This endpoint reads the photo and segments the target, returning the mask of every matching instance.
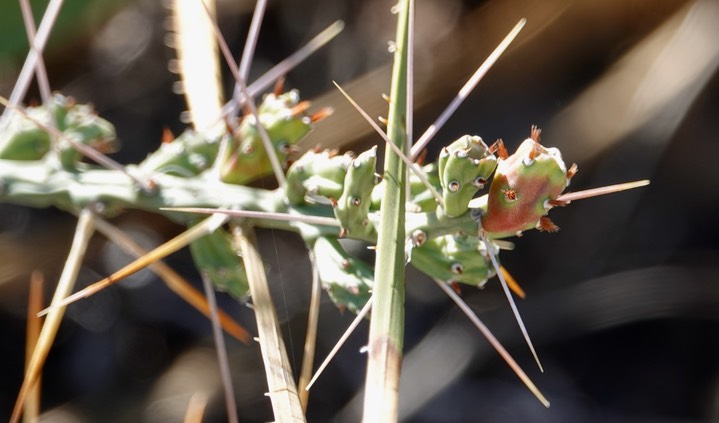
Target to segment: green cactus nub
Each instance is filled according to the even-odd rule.
[[[56,94],[50,100],[50,104],[26,109],[26,113],[34,120],[48,127],[55,126],[64,136],[77,142],[105,152],[115,151],[115,131],[113,125],[98,116],[90,105],[75,104],[75,100]],[[17,112],[12,114],[7,130],[0,137],[0,159],[25,161],[40,160],[52,149],[50,138],[47,132],[30,119]],[[61,164],[66,168],[70,169],[75,168],[82,156],[71,145],[67,140],[59,139],[57,147]]]
[[[333,302],[341,309],[348,309],[354,313],[358,313],[370,298],[373,285],[374,272],[371,266],[363,261],[348,255],[336,239],[321,237],[314,242],[313,248],[314,254],[321,263],[318,267],[319,277]]]
[[[444,214],[449,217],[458,217],[469,211],[468,203],[473,197],[488,181],[497,164],[495,156],[489,152],[488,148],[480,137],[465,135],[443,149],[440,154],[438,161],[439,180],[442,187],[442,195],[444,202]]]
[[[496,275],[489,259],[487,248],[476,236],[450,234],[428,239],[422,244],[411,249],[410,261],[417,269],[434,278],[449,283],[456,282],[481,287],[487,280]]]
[[[559,151],[555,148],[546,148],[538,143],[539,130],[533,129],[532,136],[523,142],[515,153],[504,160],[500,159],[489,191],[486,212],[481,218],[482,227],[493,239],[520,234],[523,231],[535,228],[552,231],[558,229],[546,216],[554,200],[564,191],[574,171],[568,171]]]
[[[297,90],[293,90],[278,96],[271,94],[266,95],[258,110],[259,119],[266,130],[281,163],[286,165],[293,146],[311,130],[312,119],[305,114],[307,103],[300,103]],[[234,135],[231,139],[224,155],[218,158],[221,162],[220,171],[220,177],[223,182],[242,185],[250,181],[272,173],[272,166],[256,125],[254,117],[250,115],[244,117]]]
[[[209,277],[217,289],[227,292],[239,301],[245,301],[249,294],[249,286],[243,261],[239,259],[232,245],[231,237],[225,229],[220,229],[195,241],[190,244],[190,250],[197,269],[202,273]]]
[[[322,151],[308,151],[291,165],[287,173],[285,193],[289,205],[298,205],[304,203],[306,194],[335,199],[342,195],[345,177],[348,168],[352,160],[352,154],[338,155],[335,151],[329,150]]]
[[[369,220],[369,211],[371,204],[373,189],[375,185],[376,153],[376,146],[358,155],[351,163],[344,178],[344,185],[342,194],[334,206],[334,212],[342,227],[342,235],[351,234],[354,238],[365,239],[374,236],[375,230]]]
[[[208,134],[198,133],[193,130],[187,130],[171,142],[163,142],[158,149],[149,155],[144,161],[139,164],[139,168],[146,174],[159,173],[168,174],[183,177],[190,177],[198,175],[211,167],[215,160],[218,152],[221,135],[212,136]]]

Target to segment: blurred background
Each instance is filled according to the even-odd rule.
[[[530,232],[515,240],[516,250],[502,253],[502,262],[528,292],[518,304],[546,371],[539,373],[495,280],[481,291],[465,287],[462,294],[553,403],[546,411],[444,294],[418,272],[408,271],[407,322],[401,392],[401,420],[412,422],[719,422],[719,230],[715,221],[719,204],[718,140],[719,86],[719,1],[424,0],[417,2],[415,135],[422,133],[476,68],[522,16],[529,21],[519,37],[434,140],[427,159],[434,160],[440,147],[466,133],[480,135],[488,143],[502,137],[510,152],[529,134],[530,124],[541,126],[543,144],[560,148],[567,163],[576,162],[581,170],[572,181],[572,190],[648,178],[650,187],[578,202],[549,215],[562,230],[555,234]],[[205,422],[225,422],[224,407],[209,322],[147,271],[69,308],[43,372],[43,422],[181,422],[191,393],[201,389],[211,393]],[[69,1],[65,3],[45,54],[52,89],[94,104],[100,114],[115,125],[123,148],[112,157],[124,163],[138,162],[159,145],[163,128],[181,133],[184,98],[173,91],[178,77],[167,70],[175,53],[166,45],[168,9],[156,0]],[[347,27],[335,40],[287,75],[287,83],[317,108],[332,106],[336,113],[322,121],[302,144],[362,150],[381,141],[330,85],[337,80],[374,116],[387,114],[381,94],[389,91],[389,40],[394,37],[394,19],[387,1],[270,1],[251,72],[253,80],[339,18]],[[76,219],[55,209],[35,210],[3,203],[0,214],[0,418],[8,417],[22,380],[29,274],[36,268],[46,273],[48,301],[69,249]],[[292,234],[263,230],[260,239],[293,366],[300,366],[310,290],[310,270],[302,240]],[[368,335],[363,324],[311,390],[308,421],[359,422],[366,359],[359,351]],[[258,345],[227,340],[241,421],[260,421],[273,419]],[[18,5],[7,1],[0,14],[0,95],[9,96],[28,47]],[[162,218],[131,211],[113,220],[144,246],[155,246],[183,229]],[[250,23],[253,1],[218,1],[219,25],[238,57]],[[93,283],[130,260],[99,236],[95,239],[77,284]],[[354,316],[341,312],[324,296],[316,355],[319,364]],[[221,294],[220,305],[254,333],[252,311]],[[188,252],[179,252],[165,261],[202,287]],[[32,2],[38,21],[47,2]],[[39,92],[33,87],[25,100],[38,102]],[[227,94],[233,82],[224,68]]]

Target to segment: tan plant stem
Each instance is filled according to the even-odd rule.
[[[42,324],[42,318],[35,316],[43,307],[43,298],[44,276],[40,271],[33,271],[30,281],[27,318],[26,357],[26,372],[29,367],[35,347],[39,337]],[[37,421],[40,410],[40,394],[41,378],[39,375],[37,381],[30,390],[27,396],[24,406],[24,421],[29,423]]]
[[[24,401],[29,391],[37,381],[64,314],[66,307],[54,307],[48,314],[42,329],[36,346],[26,372],[24,380],[14,407],[10,422],[17,423],[19,419]],[[94,214],[89,210],[84,208],[80,215],[70,251],[51,303],[51,307],[64,299],[71,292],[80,269],[90,239],[94,231]]]
[[[318,265],[314,255],[313,250],[309,249],[309,254],[312,265],[312,288],[310,300],[308,316],[307,333],[305,338],[304,351],[298,386],[300,401],[304,412],[306,412],[309,395],[309,391],[307,387],[312,375],[315,353],[321,296],[322,292],[319,276]]]
[[[271,400],[275,418],[279,422],[306,422],[284,343],[275,309],[272,301],[262,260],[258,250],[253,228],[236,225],[233,231],[234,239],[236,246],[244,260],[258,326],[258,336],[268,383],[268,394]]]

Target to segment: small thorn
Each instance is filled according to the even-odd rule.
[[[392,102],[391,101],[391,99],[387,94],[383,93],[381,95],[384,100],[388,103]]]
[[[550,220],[547,216],[542,216],[539,220],[536,226],[538,230],[543,231],[549,232],[551,233],[559,231],[560,228]]]
[[[330,107],[326,107],[312,114],[310,117],[312,123],[318,122],[328,117],[333,114],[334,110]]]
[[[458,295],[462,295],[461,288],[457,282],[455,281],[450,281],[449,284],[453,291],[457,293]]]
[[[172,142],[175,138],[172,132],[168,127],[164,127],[163,129],[161,141],[163,143],[168,143]]]
[[[536,143],[540,143],[540,136],[542,131],[541,130],[538,126],[534,125],[532,125],[530,131],[530,138],[536,142]]]
[[[296,117],[301,115],[307,111],[311,105],[310,101],[305,100],[300,102],[296,105],[290,110],[291,114]]]
[[[578,171],[578,167],[576,163],[573,163],[568,170],[566,176],[567,180],[567,184],[574,176]]]
[[[524,299],[526,298],[526,294],[519,284],[518,284],[514,278],[508,271],[505,267],[500,265],[500,270],[507,283],[509,287],[519,298]]]
[[[283,93],[285,84],[285,76],[280,76],[277,80],[273,88],[273,93],[275,96],[279,96]]]
[[[508,152],[505,147],[502,139],[498,139],[489,147],[489,152],[493,154],[496,153],[499,159],[506,160],[509,156]]]
[[[426,149],[424,150],[422,150],[414,162],[421,166],[424,165],[428,152]]]
[[[388,121],[385,117],[381,116],[378,116],[377,118],[382,124],[387,125],[388,125]]]

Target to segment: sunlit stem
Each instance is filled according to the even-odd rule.
[[[490,240],[486,236],[480,228],[480,237],[485,244],[490,258],[501,284],[503,290],[513,312],[516,320],[528,346],[541,372],[543,372],[543,368],[528,333],[511,293],[500,266],[495,256],[496,252]]]
[[[217,41],[224,58],[241,92],[246,98],[246,105],[250,111],[255,120],[255,124],[272,167],[276,179],[280,187],[284,186],[286,180],[283,169],[268,133],[262,124],[253,98],[249,95],[245,81],[241,78],[238,67],[221,32],[215,20],[211,19]],[[212,15],[203,2],[203,5],[208,16]]]
[[[612,185],[590,189],[574,192],[563,194],[557,197],[556,201],[567,202],[599,196],[614,193],[645,186],[650,184],[650,180],[640,180],[637,181]]]
[[[222,214],[215,214],[209,218],[195,225],[184,232],[141,257],[104,279],[95,283],[76,293],[69,296],[61,301],[53,304],[38,314],[40,316],[44,315],[55,309],[66,306],[76,301],[90,296],[109,286],[114,284],[127,277],[188,245],[195,240],[213,232],[229,220],[229,216]]]
[[[367,302],[347,329],[330,352],[323,362],[318,368],[315,374],[307,385],[305,389],[309,390],[342,346],[371,309],[373,298],[371,296]]]
[[[227,411],[228,421],[231,423],[238,423],[238,418],[237,409],[227,353],[222,330],[219,322],[217,304],[214,290],[210,279],[207,275],[203,273],[202,278],[204,290],[209,304],[210,312],[210,318],[212,325],[212,331],[215,344],[215,349],[217,353],[220,370],[224,391],[225,402]]]
[[[522,18],[515,26],[475,72],[460,90],[457,95],[437,119],[416,142],[410,151],[410,158],[414,161],[439,130],[468,96],[478,83],[504,52],[522,29],[526,23],[526,19]]]
[[[434,278],[436,283],[458,306],[480,331],[520,379],[545,407],[549,407],[550,403],[526,374],[486,326],[481,321],[471,309],[448,284]]]
[[[441,195],[436,190],[429,181],[425,173],[417,164],[412,162],[395,144],[390,141],[387,135],[367,113],[335,82],[333,82],[340,92],[365,119],[382,138],[387,146],[389,146],[394,151],[413,173],[415,173],[423,184],[432,194],[440,207],[444,207],[444,203]]]
[[[41,330],[39,338],[28,367],[10,419],[10,423],[18,423],[26,396],[32,387],[36,383],[51,347],[65,311],[65,307],[61,305],[61,300],[70,293],[76,280],[91,237],[94,231],[94,216],[92,212],[84,208],[80,215],[70,251],[51,302],[51,308]]]

